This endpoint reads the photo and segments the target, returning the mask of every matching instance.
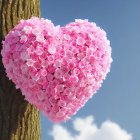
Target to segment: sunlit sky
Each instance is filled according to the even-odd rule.
[[[46,18],[52,21],[55,25],[65,26],[67,23],[74,22],[75,19],[87,19],[91,22],[95,22],[99,26],[107,32],[107,36],[111,43],[112,50],[112,54],[113,62],[111,66],[111,71],[108,75],[102,86],[94,96],[87,102],[85,106],[78,111],[76,115],[72,116],[70,120],[64,123],[59,123],[63,128],[68,130],[73,135],[77,134],[73,127],[73,122],[77,118],[85,118],[89,116],[94,116],[94,122],[99,128],[104,121],[109,120],[117,124],[128,133],[132,134],[133,140],[140,140],[140,76],[140,40],[140,0],[40,0],[41,4],[41,17]],[[41,140],[53,140],[54,138],[48,134],[52,131],[55,124],[53,122],[49,121],[47,117],[43,116],[41,112]]]

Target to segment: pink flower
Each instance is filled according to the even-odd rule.
[[[65,57],[63,57],[61,61],[62,65],[67,65],[68,63],[67,58]]]
[[[35,62],[36,61],[34,61],[31,59],[27,59],[27,62],[26,63],[28,67],[31,66],[33,66]]]
[[[37,69],[35,69],[35,68],[30,66],[29,69],[29,73],[31,76],[35,76],[37,73]]]
[[[35,50],[33,46],[30,46],[30,48],[27,48],[27,51],[29,55],[35,52]]]
[[[69,100],[73,100],[73,101],[77,98],[75,96],[71,91],[68,96],[67,96]]]
[[[19,58],[20,57],[20,53],[19,52],[15,52],[13,55],[13,59],[15,59],[15,60]]]
[[[81,52],[83,53],[79,53],[78,56],[79,59],[83,59],[85,57],[85,53]]]
[[[55,60],[60,59],[60,54],[58,53],[54,53],[56,54],[53,54]]]
[[[48,68],[47,68],[50,73],[54,73],[55,72],[55,68],[51,65],[49,65]]]
[[[41,76],[37,81],[39,84],[44,85],[45,84],[47,79],[45,78],[47,77]]]
[[[45,41],[44,40],[44,36],[42,35],[37,35],[36,40],[36,41],[41,42]]]
[[[75,75],[78,75],[80,72],[81,71],[77,68],[76,67],[73,71],[74,76]]]
[[[59,107],[56,103],[52,108],[53,112],[58,112],[59,111]]]
[[[42,76],[47,76],[47,72],[46,69],[41,69],[40,71],[42,72],[40,72]]]
[[[81,46],[83,46],[85,44],[85,40],[84,39],[79,37],[78,39],[77,37],[76,43]]]
[[[27,26],[25,26],[22,31],[23,31],[27,34],[29,34],[31,32],[32,28],[33,27]],[[20,34],[18,31],[17,33],[18,37]]]
[[[55,92],[54,95],[54,99],[57,100],[61,97],[60,96],[59,92]]]
[[[82,61],[80,62],[79,63],[79,68],[84,68],[85,66],[85,65]]]
[[[22,60],[26,60],[29,59],[29,56],[27,52],[24,51],[20,53],[22,54],[20,55]]]
[[[27,40],[27,36],[26,35],[22,35],[20,41],[22,43],[26,42]]]
[[[39,62],[35,62],[33,66],[37,69],[41,69],[41,63]]]
[[[56,116],[59,117],[63,117],[65,114],[66,113],[60,111],[56,113]]]
[[[58,102],[58,106],[63,107],[67,106],[66,105],[66,101],[62,100],[59,100]]]
[[[75,63],[71,61],[68,63],[68,67],[70,70],[74,68],[75,67]]]
[[[49,99],[49,101],[51,105],[55,105],[56,101],[52,95]]]
[[[53,66],[56,68],[61,67],[61,61],[57,60],[55,61]]]
[[[62,66],[60,69],[62,73],[62,75],[63,75],[69,71],[68,67],[66,66]]]
[[[40,34],[40,31],[42,31],[38,28],[34,28],[32,31],[33,34],[36,35]]]
[[[94,35],[92,34],[94,33],[90,33],[89,35],[88,33],[89,38],[94,41],[95,39]]]
[[[55,62],[54,61],[54,57],[51,55],[50,55],[46,58],[48,58],[48,62],[51,63]]]
[[[31,88],[35,86],[36,85],[34,81],[30,80],[28,82],[29,87],[31,87]]]
[[[56,53],[56,47],[54,45],[50,45],[49,47],[48,45],[48,51],[51,55],[52,54]]]
[[[47,68],[49,64],[48,60],[43,60],[41,63],[42,68],[43,67],[46,67]]]
[[[39,56],[40,59],[44,61],[47,57],[47,54],[43,53],[43,54]]]
[[[36,72],[37,73],[33,73],[33,75],[31,75],[34,81],[35,79],[35,81],[39,80],[40,76],[40,74]]]
[[[70,83],[78,83],[78,77],[76,75],[72,75],[69,80],[72,82]]]
[[[64,39],[69,40],[70,40],[70,36],[68,34],[64,34]]]
[[[49,82],[52,87],[56,87],[57,84],[58,86],[59,82],[57,79],[55,79]]]
[[[38,59],[38,55],[35,53],[33,53],[30,55],[32,60],[35,61],[39,60]]]
[[[48,81],[52,81],[54,76],[50,73],[48,73],[47,76]]]
[[[65,73],[63,76],[63,80],[66,81],[68,81],[70,77],[70,74],[69,73]]]
[[[66,51],[63,49],[61,49],[59,53],[60,53],[60,56],[64,56],[62,57],[66,56]]]
[[[48,86],[48,81],[46,79],[46,81],[43,85],[43,89],[45,89],[45,91]]]
[[[65,88],[65,91],[64,89],[63,95],[69,95],[71,91],[70,88]]]
[[[72,58],[74,54],[72,53],[74,52],[68,51],[66,53],[66,57],[71,58]]]
[[[64,89],[64,85],[57,85],[56,87],[56,91],[59,92],[63,92]]]
[[[26,65],[22,65],[20,66],[22,73],[27,73],[28,71],[28,67]]]
[[[55,71],[55,75],[54,73],[55,78],[60,79],[58,78],[62,78],[62,73],[61,69],[57,68]]]
[[[72,50],[71,50],[73,54],[75,54],[79,53],[79,50],[77,48],[73,47],[72,46]]]
[[[43,53],[43,48],[38,46],[37,45],[36,52],[37,55],[42,55]]]

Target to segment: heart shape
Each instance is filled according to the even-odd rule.
[[[13,28],[6,37],[3,42],[2,57],[3,64],[6,69],[7,76],[15,83],[17,89],[20,88],[24,96],[25,94],[25,99],[34,105],[38,108],[43,111],[44,115],[48,116],[49,119],[55,122],[63,121],[69,119],[71,115],[75,114],[79,108],[83,106],[87,100],[91,98],[94,93],[98,90],[110,69],[110,65],[112,60],[111,55],[111,51],[110,42],[106,39],[106,34],[103,30],[96,26],[96,24],[88,22],[88,20],[75,20],[75,22],[68,24],[64,27],[54,26],[52,22],[49,20],[40,19],[33,16],[30,20],[21,20],[18,25]]]

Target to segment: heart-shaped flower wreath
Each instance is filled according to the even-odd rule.
[[[110,42],[106,39],[106,34],[103,30],[96,26],[96,24],[88,22],[88,20],[75,20],[75,22],[68,24],[64,27],[54,26],[51,21],[37,18],[34,17],[28,20],[21,20],[18,25],[13,28],[6,37],[4,42],[3,40],[2,58],[4,66],[6,69],[7,76],[15,83],[16,87],[21,89],[23,95],[25,95],[25,99],[34,105],[42,111],[51,120],[55,122],[67,120],[71,117],[70,116],[76,113],[78,109],[82,107],[88,99],[90,99],[94,93],[98,90],[110,69],[111,60],[111,51]]]

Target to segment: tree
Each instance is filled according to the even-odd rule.
[[[38,109],[26,101],[24,99],[20,91],[15,89],[15,86],[6,76],[5,70],[2,63],[2,57],[0,54],[0,140],[39,140],[41,139],[40,120],[40,113]],[[40,1],[38,0],[0,0],[0,42],[5,39],[4,38],[7,33],[17,24],[20,19],[28,19],[33,16],[40,17]],[[2,44],[0,44],[0,52],[2,48]]]

